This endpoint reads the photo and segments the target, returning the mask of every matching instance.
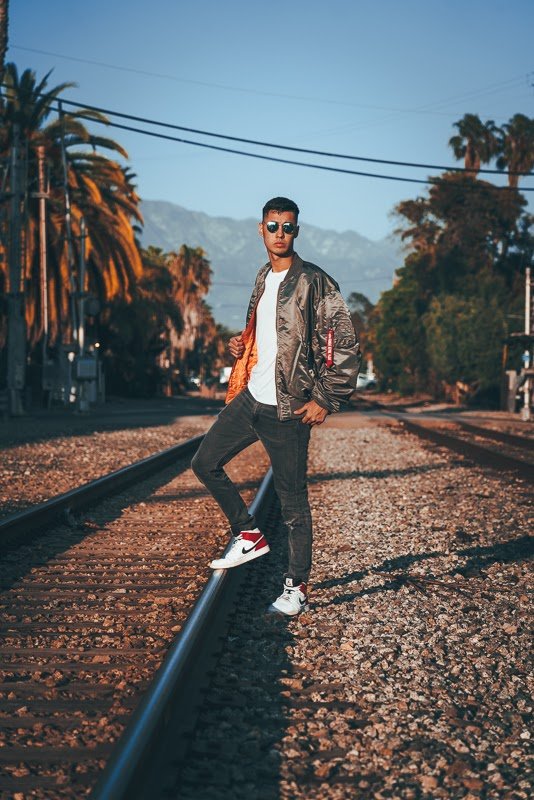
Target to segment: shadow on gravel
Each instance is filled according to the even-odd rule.
[[[534,537],[526,535],[521,538],[505,542],[499,542],[491,546],[476,546],[457,551],[458,556],[468,557],[467,563],[463,566],[454,570],[466,577],[477,576],[481,570],[490,566],[495,563],[506,563],[526,561],[534,557]]]
[[[432,464],[397,469],[362,471],[332,472],[328,473],[316,473],[308,478],[308,483],[311,484],[335,480],[347,480],[359,478],[372,478],[381,479],[389,477],[400,477],[409,475],[420,474],[437,470],[442,470],[449,467],[449,464]]]
[[[437,558],[445,554],[438,551],[418,554],[409,554],[384,561],[382,565],[367,570],[357,571],[314,584],[314,589],[324,589],[339,586],[363,579],[374,574],[393,573],[399,570],[406,570],[393,576],[385,583],[348,594],[340,595],[323,603],[317,602],[317,606],[339,605],[366,596],[386,591],[397,591],[418,576],[412,576],[407,571],[411,565],[428,559]],[[534,537],[527,535],[511,541],[500,542],[490,546],[477,546],[455,551],[458,557],[468,557],[467,563],[462,566],[455,566],[453,570],[444,574],[450,577],[456,574],[461,574],[466,578],[483,576],[483,570],[496,563],[503,564],[530,560],[534,555]]]
[[[330,588],[350,583],[357,580],[361,580],[369,575],[384,572],[394,572],[400,569],[406,570],[413,564],[444,555],[439,551],[432,551],[428,553],[409,554],[386,560],[379,566],[368,570],[356,571],[337,577],[313,584],[314,589]]]

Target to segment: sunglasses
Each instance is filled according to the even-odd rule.
[[[287,234],[294,234],[298,226],[291,222],[285,222],[281,223],[274,221],[269,221],[266,223],[264,223],[269,233],[275,233],[278,229],[281,224],[283,232]]]

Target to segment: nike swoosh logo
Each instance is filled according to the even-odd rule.
[[[242,549],[242,554],[247,554],[256,548],[257,545],[255,543],[252,547],[247,549],[243,548]]]

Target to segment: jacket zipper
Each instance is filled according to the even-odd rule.
[[[334,361],[334,331],[332,327],[331,321],[327,331],[326,348],[326,367],[329,368],[333,365]]]

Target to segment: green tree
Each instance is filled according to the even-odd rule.
[[[353,326],[359,341],[360,347],[365,355],[368,342],[367,337],[367,331],[368,331],[374,306],[364,294],[357,292],[352,292],[347,299],[347,305],[349,309]]]
[[[8,0],[0,0],[0,82],[3,78],[5,66],[5,62],[8,46],[8,12],[9,4]]]
[[[119,144],[107,138],[90,134],[84,123],[92,121],[104,122],[106,118],[94,111],[82,110],[50,120],[58,97],[72,84],[64,83],[48,90],[49,73],[39,82],[32,70],[25,70],[20,76],[14,63],[5,68],[3,96],[0,101],[0,156],[9,160],[13,139],[13,128],[17,123],[28,158],[28,187],[31,193],[37,192],[37,147],[44,147],[49,175],[49,192],[47,229],[49,336],[52,343],[72,336],[72,322],[69,305],[73,284],[73,273],[78,263],[81,217],[85,218],[88,236],[86,244],[88,290],[104,304],[117,297],[128,297],[143,268],[133,225],[141,221],[133,176],[117,162],[99,153],[96,148],[104,148],[126,159],[127,154]],[[24,235],[26,294],[26,317],[30,345],[36,344],[43,330],[43,314],[41,309],[38,218],[38,200],[31,197],[28,202]],[[64,140],[67,159],[67,177],[72,209],[72,259],[69,255],[69,245],[65,223],[64,178],[62,163],[62,144]],[[0,265],[0,272],[7,272],[5,257]]]
[[[392,389],[407,393],[427,389],[428,366],[426,352],[426,334],[423,322],[423,314],[426,309],[425,301],[421,298],[415,274],[417,256],[413,256],[408,262],[405,275],[392,289],[382,294],[373,316],[373,328],[371,332],[374,359],[382,388]]]
[[[486,283],[481,292],[469,297],[443,294],[433,299],[428,312],[424,317],[429,365],[433,371],[435,380],[445,385],[462,385],[468,394],[473,395],[496,386],[500,375],[502,350],[506,329],[503,295],[494,280]]]
[[[518,113],[513,116],[509,122],[502,127],[501,153],[496,161],[498,169],[507,169],[509,187],[518,188],[520,176],[513,173],[531,173],[534,167],[534,120]]]
[[[170,330],[179,336],[183,329],[183,317],[174,297],[174,279],[167,265],[167,256],[158,248],[150,247],[142,252],[143,264],[143,274],[133,289],[133,296],[129,299],[118,297],[109,302],[102,315],[99,335],[107,376],[108,390],[114,393],[135,396],[152,396],[158,391],[164,379],[165,371],[160,358],[162,354],[169,355],[170,342],[169,337]]]
[[[499,150],[499,130],[492,120],[483,123],[478,115],[469,113],[453,125],[459,132],[449,140],[449,145],[452,149],[455,156],[458,160],[464,159],[465,168],[472,177],[476,177],[482,164],[489,163]]]
[[[464,383],[467,392],[485,391],[499,385],[505,321],[515,312],[523,291],[521,265],[529,262],[534,244],[529,227],[533,218],[524,212],[526,201],[517,191],[500,189],[486,182],[455,174],[445,174],[440,182],[431,186],[427,196],[400,203],[395,210],[402,221],[400,232],[409,250],[403,266],[397,270],[397,281],[393,288],[381,296],[374,313],[370,336],[374,344],[375,361],[385,386],[405,392],[422,389],[445,390],[448,384]]]

